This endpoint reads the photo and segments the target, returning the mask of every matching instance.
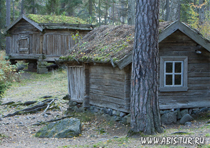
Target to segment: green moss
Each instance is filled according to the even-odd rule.
[[[54,15],[40,15],[32,14],[28,14],[27,17],[37,23],[61,23],[76,24],[88,24],[87,22],[81,19],[76,17],[72,17],[61,15],[60,16]]]

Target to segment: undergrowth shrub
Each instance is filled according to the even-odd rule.
[[[22,72],[16,72],[17,66],[15,65],[11,65],[9,60],[7,60],[5,59],[6,55],[5,57],[5,53],[4,51],[0,51],[0,99],[1,99],[5,90],[10,86],[12,82],[17,82],[15,81],[19,82],[20,80],[20,73]]]

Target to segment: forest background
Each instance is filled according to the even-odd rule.
[[[113,25],[128,24],[133,25],[135,18],[135,0],[4,0],[0,0],[0,50],[5,50],[5,34],[4,30],[6,29],[6,1],[10,6],[10,22],[12,22],[16,19],[22,14],[27,14],[54,15],[59,15],[72,16],[81,18],[86,21],[90,24],[94,24],[98,26],[106,24],[107,25]],[[190,25],[194,28],[201,32],[202,35],[210,40],[210,0],[159,0],[159,17],[160,21],[175,21],[179,19],[184,22]]]

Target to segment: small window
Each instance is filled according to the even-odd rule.
[[[187,89],[187,57],[185,56],[172,57],[170,56],[161,56],[160,59],[160,91],[167,91],[165,92],[172,91],[187,91],[188,87]]]

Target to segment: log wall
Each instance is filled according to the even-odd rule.
[[[198,48],[197,43],[196,43],[188,37],[179,31],[176,31],[176,32],[168,37],[159,44],[160,52],[160,56],[188,56],[188,90],[184,92],[159,92],[159,96],[160,108],[162,109],[185,108],[202,107],[206,107],[206,106],[210,107],[210,52],[203,48],[199,49],[202,53],[203,54],[196,54],[195,52]]]
[[[100,65],[96,66],[90,66],[89,75],[89,83],[90,89],[89,87],[90,104],[102,107],[105,107],[115,109],[121,111],[128,112],[129,109],[127,105],[126,106],[127,100],[127,93],[131,93],[126,91],[126,87],[127,89],[129,87],[127,81],[127,75],[125,71],[117,68],[114,68],[110,65]]]

